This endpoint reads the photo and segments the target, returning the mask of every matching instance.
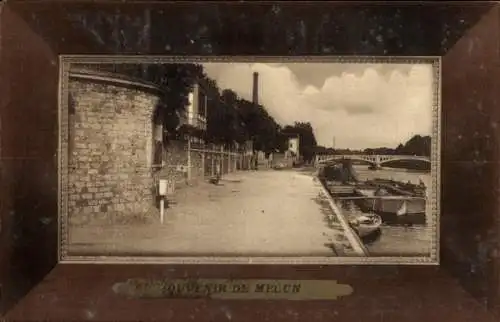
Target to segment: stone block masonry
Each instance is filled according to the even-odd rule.
[[[187,174],[182,172],[178,171],[177,166],[183,166],[187,167],[188,162],[187,147],[187,142],[171,140],[164,147],[164,154],[163,159],[165,163],[165,167],[162,168],[157,175],[163,179],[174,180],[176,187],[180,187],[187,182]]]
[[[69,88],[72,105],[69,109],[69,168],[68,172],[69,194],[69,212],[70,220],[95,215],[104,215],[135,216],[139,214],[147,214],[154,206],[154,189],[152,173],[153,141],[153,133],[152,116],[159,99],[157,94],[144,90],[139,85],[135,88],[117,83],[97,81],[88,79],[70,78]]]
[[[191,163],[191,181],[195,182],[201,180],[199,179],[203,180],[204,176],[204,170],[203,172],[204,166],[204,154],[203,152],[195,151],[190,151]]]
[[[221,162],[221,171],[225,174],[231,173],[236,171],[237,156],[228,156],[229,152],[221,150],[220,147],[206,147],[196,144],[191,144],[191,150],[189,150],[187,141],[182,141],[170,140],[164,147],[164,154],[163,159],[165,164],[163,168],[159,169],[155,172],[155,177],[174,181],[176,188],[181,188],[189,184],[195,184],[208,178],[214,175],[216,162]],[[187,169],[190,164],[190,178],[188,178],[188,174],[178,171],[177,166],[183,166]]]

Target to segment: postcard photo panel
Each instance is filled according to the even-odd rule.
[[[59,249],[61,262],[230,263],[379,264],[437,264],[439,260],[440,138],[440,59],[433,57],[224,57],[62,56],[60,76],[59,205],[60,214]]]

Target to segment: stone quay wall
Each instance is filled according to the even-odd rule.
[[[152,118],[153,112],[159,101],[158,93],[152,88],[139,83],[127,82],[110,77],[97,76],[90,73],[71,73],[69,84],[70,105],[68,110],[69,130],[68,147],[69,167],[68,172],[69,196],[68,207],[70,219],[80,221],[94,217],[116,215],[130,217],[147,214],[154,205],[154,198],[152,170],[153,144],[153,129]]]

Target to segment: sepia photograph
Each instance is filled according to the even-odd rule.
[[[114,56],[62,56],[60,75],[59,201],[59,253],[61,262],[256,263],[381,264],[437,264],[439,251],[440,119],[440,59],[432,57],[355,57],[291,58],[237,57],[213,58]]]

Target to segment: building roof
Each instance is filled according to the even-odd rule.
[[[121,73],[116,73],[103,71],[86,67],[84,68],[74,67],[70,67],[69,78],[76,78],[86,80],[90,80],[104,82],[109,83],[120,84],[126,86],[138,88],[145,89],[149,91],[159,92],[160,93],[165,91],[153,83],[145,81],[141,79],[132,77]]]

